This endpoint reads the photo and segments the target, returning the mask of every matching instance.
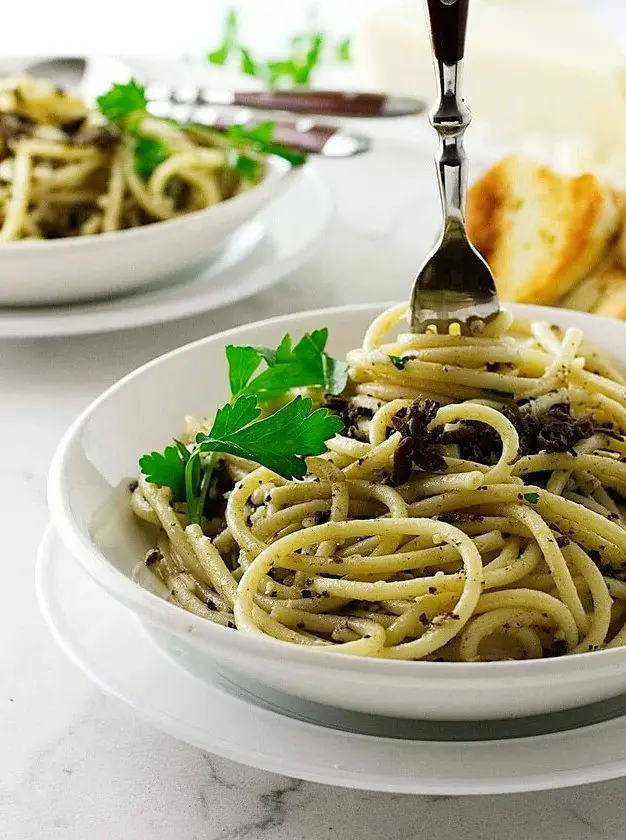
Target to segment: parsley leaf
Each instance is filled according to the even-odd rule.
[[[539,494],[535,492],[531,493],[529,493],[523,494],[523,498],[528,502],[532,504],[537,504],[539,500]]]
[[[122,126],[132,114],[145,111],[148,103],[145,93],[145,87],[139,84],[132,78],[128,83],[122,84],[116,83],[106,92],[97,98],[98,107],[102,114],[111,122]]]
[[[262,359],[260,352],[255,347],[243,346],[227,345],[225,350],[229,368],[229,381],[232,395],[238,394],[243,390],[258,367]]]
[[[175,441],[175,445],[166,447],[163,453],[153,452],[142,456],[139,461],[141,472],[145,475],[148,482],[168,487],[172,490],[174,501],[184,501],[186,497],[185,471],[186,465],[190,458],[190,453],[182,443]]]
[[[207,60],[213,65],[224,66],[231,57],[237,56],[241,72],[262,80],[272,88],[285,82],[290,86],[305,86],[310,83],[313,72],[323,59],[327,46],[327,36],[321,31],[312,31],[295,35],[290,39],[288,52],[284,57],[265,60],[255,58],[250,50],[241,44],[238,33],[238,21],[235,11],[231,10],[226,17],[222,34],[222,40],[219,46],[207,54]],[[337,61],[350,62],[350,40],[346,38],[336,43],[333,48]]]
[[[225,65],[232,51],[237,49],[237,30],[238,24],[236,11],[231,9],[226,16],[224,26],[221,45],[207,55],[208,61],[213,64],[219,66]]]
[[[235,149],[244,150],[243,156],[247,158],[245,166],[250,168],[250,161],[254,159],[245,155],[245,150],[251,150],[259,154],[272,154],[284,158],[293,166],[300,166],[307,160],[307,154],[273,142],[273,136],[276,124],[268,120],[257,124],[252,127],[247,127],[237,124],[230,126],[226,135],[229,144]],[[237,169],[237,157],[234,164]]]
[[[326,392],[332,395],[336,395],[341,394],[346,387],[348,379],[348,363],[342,360],[337,360],[323,353],[322,358],[324,384]]]
[[[242,395],[231,405],[227,405],[218,411],[212,428],[207,435],[198,434],[197,441],[200,452],[223,452],[254,461],[286,478],[302,478],[306,473],[305,457],[324,453],[327,449],[325,442],[343,428],[342,421],[326,409],[311,411],[312,403],[310,399],[299,396],[266,418],[254,422],[260,413],[256,397]]]
[[[120,126],[127,134],[134,138],[134,145],[133,154],[135,171],[142,179],[147,179],[158,165],[168,158],[170,151],[168,146],[160,140],[141,134],[141,122],[147,113],[147,100],[144,87],[139,84],[132,78],[127,84],[113,84],[111,88],[97,99],[98,106],[102,114],[111,122]]]
[[[134,149],[134,168],[138,175],[143,179],[147,179],[158,165],[168,158],[169,154],[169,147],[162,142],[150,137],[141,135],[136,138]]]
[[[291,58],[292,68],[290,75],[293,82],[297,85],[307,85],[310,80],[312,72],[320,61],[325,41],[325,37],[323,33],[319,32],[309,34],[307,43],[306,35],[300,42],[305,46],[305,52],[303,57],[299,59],[297,54]]]
[[[259,182],[262,176],[263,169],[260,162],[244,154],[236,153],[233,158],[231,164],[239,176],[243,179],[255,184]]]
[[[234,145],[246,142],[263,146],[268,144],[272,141],[275,125],[272,121],[263,121],[251,128],[247,128],[239,124],[235,124],[230,127],[228,133],[228,138]]]
[[[225,349],[229,365],[229,379],[233,396],[243,393],[256,396],[260,401],[268,401],[293,388],[302,387],[324,387],[327,392],[334,395],[341,393],[346,387],[348,375],[347,362],[334,359],[324,352],[328,337],[328,330],[324,328],[304,335],[296,346],[292,347],[291,336],[285,335],[276,349],[265,347],[238,347],[231,345]],[[262,360],[266,362],[267,368],[252,378]]]
[[[404,370],[406,364],[409,359],[405,357],[401,356],[392,355],[388,355],[389,360],[390,360],[396,369],[400,370]]]
[[[348,38],[344,38],[337,43],[335,50],[336,59],[341,63],[351,63],[351,40]]]
[[[232,404],[227,404],[217,411],[213,426],[208,436],[200,432],[195,439],[199,443],[209,437],[222,437],[226,438],[234,432],[255,421],[261,413],[256,397],[242,395]]]
[[[171,489],[173,502],[186,502],[189,519],[192,523],[201,524],[202,517],[209,487],[217,461],[217,456],[212,453],[205,457],[196,447],[190,452],[184,444],[175,439],[174,446],[167,446],[163,453],[153,452],[142,456],[138,464],[147,481]]]
[[[241,70],[244,74],[256,77],[258,74],[257,64],[247,49],[240,47],[240,63]]]

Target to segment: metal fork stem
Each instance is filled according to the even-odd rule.
[[[425,6],[430,27],[438,86],[438,101],[430,116],[430,123],[439,135],[439,143],[435,158],[440,190],[443,215],[443,231],[438,241],[420,268],[413,284],[410,305],[410,324],[413,331],[419,334],[432,327],[447,334],[454,327],[456,333],[473,334],[483,329],[486,322],[495,317],[499,310],[494,278],[485,260],[471,244],[466,234],[465,213],[467,162],[463,144],[464,133],[471,121],[471,115],[461,95],[461,75],[469,0],[426,0]]]
[[[461,95],[462,69],[462,61],[448,66],[439,59],[436,63],[437,69],[439,94],[437,103],[429,116],[431,124],[439,135],[439,145],[435,159],[440,187],[444,225],[448,233],[465,236],[465,211],[467,180],[467,159],[464,147],[464,134],[471,121],[471,114]]]

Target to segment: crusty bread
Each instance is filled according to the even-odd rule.
[[[470,238],[489,263],[495,275],[500,295],[504,300],[546,304],[555,303],[586,276],[601,259],[620,222],[617,198],[609,188],[602,185],[593,174],[585,174],[571,177],[560,174],[531,160],[516,156],[510,156],[503,159],[489,170],[471,187],[468,197],[468,230]]]
[[[569,309],[585,312],[593,312],[600,303],[605,290],[605,278],[602,271],[594,271],[586,277],[563,298],[558,302],[558,306]]]
[[[557,302],[557,306],[585,312],[593,312],[600,303],[604,294],[609,281],[616,271],[616,258],[614,249],[608,248],[603,257],[590,273],[586,276],[563,297]]]
[[[614,251],[593,271],[586,277],[560,301],[558,305],[566,308],[598,314],[619,319],[626,319],[626,270],[618,261]]]
[[[605,273],[605,286],[600,300],[592,311],[596,314],[619,319],[626,320],[626,271],[621,265],[615,264]]]

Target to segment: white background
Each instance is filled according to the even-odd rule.
[[[185,54],[201,54],[216,44],[226,10],[235,6],[240,12],[242,39],[261,50],[278,48],[288,35],[306,26],[308,17],[313,9],[323,29],[340,35],[351,34],[370,10],[392,5],[395,0],[98,0],[94,2],[79,0],[7,0],[3,4],[0,31],[0,56],[13,56],[21,54],[78,53],[84,54],[113,53],[130,55],[173,56]],[[571,0],[571,4],[582,3],[592,8],[607,19],[614,31],[626,32],[626,3],[622,0]],[[484,3],[549,4],[552,0],[472,0],[472,4]],[[415,15],[421,18],[422,0],[404,0],[408,7],[415,6]]]
[[[103,53],[112,52],[133,55],[170,56],[201,53],[216,45],[226,11],[234,6],[239,12],[243,42],[271,49],[282,44],[287,36],[305,27],[313,10],[324,30],[344,34],[352,32],[359,21],[370,9],[386,5],[385,0],[257,0],[121,0],[100,0],[96,2],[81,0],[29,0],[21,1],[5,3],[2,14],[3,24],[0,28],[0,54],[7,55],[59,52]],[[421,0],[414,0],[420,12]]]

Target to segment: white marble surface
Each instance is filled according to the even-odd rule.
[[[626,780],[563,791],[499,797],[408,797],[347,791],[286,779],[212,757],[156,731],[118,701],[104,696],[59,652],[37,611],[33,583],[34,555],[47,518],[45,483],[50,455],[67,424],[101,390],[135,366],[175,346],[229,326],[279,313],[344,302],[388,299],[405,295],[417,264],[434,231],[437,207],[433,181],[425,178],[425,156],[384,147],[372,156],[322,167],[338,201],[337,219],[317,259],[274,289],[236,307],[177,323],[102,336],[0,344],[0,509],[3,529],[2,582],[0,593],[0,833],[1,840],[229,840],[309,840],[327,838],[338,840],[483,838],[506,837],[510,840],[622,840]]]

